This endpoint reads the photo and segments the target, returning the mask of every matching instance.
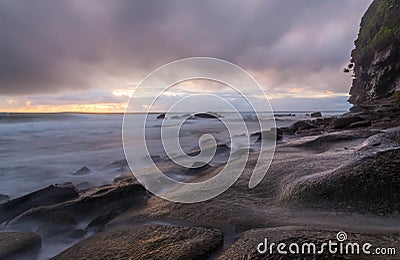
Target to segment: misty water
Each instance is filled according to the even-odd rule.
[[[71,182],[81,187],[97,186],[111,182],[120,175],[129,172],[128,168],[121,167],[121,162],[125,157],[121,138],[123,114],[84,114],[62,113],[60,114],[0,114],[0,193],[14,198],[50,185],[58,183]],[[205,133],[210,133],[220,142],[230,144],[229,138],[223,125],[216,119],[187,120],[183,128],[187,132],[180,137],[181,146],[186,152],[196,148],[200,136]],[[164,155],[159,138],[159,131],[162,120],[157,119],[157,114],[150,114],[146,129],[150,129],[146,135],[148,145],[152,155]],[[296,113],[297,116],[279,117],[276,121],[277,126],[283,126],[288,125],[304,117],[305,113]],[[255,132],[260,128],[252,113],[244,113],[243,117],[245,118],[249,133]],[[86,174],[76,174],[84,166],[91,170]],[[167,119],[168,124],[174,124],[174,119]],[[138,129],[143,128],[139,124]]]

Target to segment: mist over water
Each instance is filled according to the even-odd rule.
[[[62,113],[60,114],[0,114],[0,193],[14,198],[47,186],[56,183],[72,182],[78,186],[96,186],[112,182],[114,178],[130,171],[124,162],[124,155],[121,137],[123,114],[82,114]],[[198,148],[198,140],[202,134],[210,133],[221,143],[229,144],[229,138],[223,125],[216,119],[198,119],[187,121],[182,128],[180,135],[180,143],[185,152]],[[156,118],[157,114],[150,114],[146,130],[147,143],[152,156],[165,156],[161,144],[159,135],[162,120]],[[304,113],[296,113],[296,116],[284,117],[277,118],[276,123],[278,127],[288,125],[304,117]],[[258,130],[258,123],[254,118],[255,114],[243,113],[250,134]],[[79,173],[80,168],[87,166],[91,172]],[[167,124],[174,125],[174,119],[168,118]],[[137,131],[141,131],[143,126],[137,125]],[[267,117],[271,115],[263,115]]]

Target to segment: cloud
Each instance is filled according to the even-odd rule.
[[[266,71],[275,86],[284,85],[298,80],[303,81],[309,75],[313,75],[315,85],[331,84],[324,79],[327,72],[334,73],[341,70],[342,65],[348,60],[358,28],[359,20],[371,0],[333,0],[329,1],[297,0],[288,1],[274,0],[263,1],[259,0],[243,1],[236,0],[206,1],[135,1],[121,0],[117,1],[95,0],[82,1],[40,0],[33,1],[5,0],[0,3],[0,95],[22,95],[77,92],[93,88],[118,88],[129,82],[137,82],[149,72],[159,66],[176,59],[193,56],[213,56],[229,60],[245,68],[260,74]]]

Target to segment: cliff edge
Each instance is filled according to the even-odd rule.
[[[349,102],[357,106],[364,107],[369,107],[393,105],[398,106],[400,102],[400,0],[374,0],[364,15],[361,22],[358,38],[355,42],[355,48],[352,52],[352,63],[349,67],[354,72],[354,78],[350,92],[350,96]]]

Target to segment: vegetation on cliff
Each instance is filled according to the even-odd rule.
[[[364,15],[361,22],[358,38],[355,42],[355,48],[352,53],[351,66],[345,69],[345,72],[353,71],[355,78],[350,92],[351,96],[349,101],[354,104],[363,105],[370,105],[384,103],[391,99],[396,91],[399,91],[400,83],[400,0],[374,0]]]
[[[400,0],[383,0],[381,1],[374,1],[362,19],[360,32],[358,38],[355,42],[356,46],[362,46],[360,61],[364,66],[371,62],[375,51],[381,51],[400,39],[400,15],[398,15],[400,11]]]

